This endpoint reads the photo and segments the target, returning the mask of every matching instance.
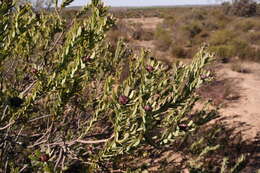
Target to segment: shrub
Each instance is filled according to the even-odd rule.
[[[229,30],[225,29],[223,30],[219,30],[215,32],[212,34],[210,39],[209,42],[212,45],[224,45],[230,43],[235,37],[237,35],[236,32]]]
[[[229,14],[231,10],[231,6],[230,2],[223,2],[221,5],[221,6],[223,10],[224,14]]]
[[[132,38],[136,40],[143,40],[148,41],[153,40],[154,34],[153,32],[143,29],[141,26],[137,26],[139,27],[135,27],[133,32],[132,34]]]
[[[257,12],[257,3],[252,0],[234,0],[231,5],[231,7],[227,7],[229,6],[228,4],[224,4],[224,8],[225,12],[231,14],[239,16],[246,17],[255,16]]]
[[[129,35],[130,30],[123,21],[119,20],[120,21],[117,21],[116,25],[115,25],[108,31],[106,39],[109,41],[113,49],[115,49],[118,41],[121,39],[125,41],[123,42],[129,42],[131,39]]]
[[[111,172],[120,170],[127,172],[136,171],[124,165],[145,153],[149,148],[162,150],[170,146],[179,146],[189,138],[190,146],[184,145],[191,151],[199,155],[190,159],[194,164],[206,160],[207,154],[220,148],[218,144],[205,142],[201,145],[200,139],[192,139],[203,126],[216,117],[215,111],[210,112],[206,109],[194,112],[194,106],[200,98],[195,91],[203,84],[211,80],[210,73],[204,68],[213,60],[213,55],[204,47],[197,53],[193,61],[187,65],[180,63],[174,64],[174,68],[168,69],[162,62],[150,57],[149,52],[143,50],[140,55],[134,55],[122,40],[118,40],[115,50],[111,50],[111,44],[107,42],[106,33],[115,24],[115,19],[108,14],[108,10],[100,0],[93,0],[86,6],[71,20],[65,20],[60,13],[72,0],[64,0],[60,8],[56,7],[55,11],[45,14],[36,14],[29,3],[19,7],[15,4],[9,5],[0,1],[0,58],[0,109],[2,113],[0,121],[0,172]],[[200,164],[197,168],[205,170],[204,165]],[[80,17],[86,13],[90,13],[87,17]],[[220,168],[220,164],[216,169]]]
[[[176,18],[171,14],[166,15],[168,16],[164,16],[163,26],[168,27],[166,28],[170,28],[173,27],[176,23]]]
[[[232,16],[225,14],[221,8],[210,8],[212,9],[208,11],[209,14],[206,20],[205,19],[206,25],[205,25],[206,27],[208,22],[209,24],[209,29],[212,28],[211,30],[224,29],[228,26],[229,26],[230,22],[232,22],[234,20],[233,16]]]
[[[211,50],[215,52],[218,57],[220,58],[223,63],[225,63],[229,62],[230,58],[234,57],[236,53],[236,51],[234,47],[235,46],[229,45],[220,45],[218,46],[213,46],[212,45]]]
[[[173,45],[171,49],[171,53],[174,57],[179,58],[183,58],[187,57],[187,53],[183,47],[178,45]]]
[[[169,31],[168,31],[161,26],[160,25],[158,26],[157,27],[154,35],[155,39],[155,46],[161,51],[167,51],[169,48],[172,42],[172,37]]]
[[[232,45],[233,45],[236,51],[236,55],[240,57],[240,58],[244,58],[249,55],[248,52],[249,54],[248,50],[250,50],[250,46],[249,45],[246,41],[238,39],[232,41]]]
[[[196,20],[194,21],[199,20],[205,20],[207,16],[207,11],[203,9],[197,8],[193,8],[195,9],[192,9],[190,14],[186,16],[186,19],[189,20]]]
[[[193,38],[197,35],[202,31],[202,27],[200,23],[196,22],[191,22],[193,23],[187,24],[185,25],[183,29],[186,31],[189,37],[189,38]]]
[[[234,26],[234,30],[236,28],[238,28],[244,32],[248,32],[250,30],[254,28],[255,24],[252,20],[241,20],[243,21],[239,20],[238,23]]]
[[[233,31],[234,30],[238,30],[239,28],[239,31],[246,32],[255,32],[259,31],[260,27],[260,25],[258,17],[254,17],[256,18],[242,18],[244,19],[239,18],[234,21]]]
[[[254,58],[253,60],[259,62],[260,62],[260,49],[255,49]]]
[[[248,34],[248,39],[252,45],[253,44],[260,45],[260,31],[254,31],[249,33]]]

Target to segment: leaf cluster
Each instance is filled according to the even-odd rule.
[[[205,111],[192,116],[193,109],[199,98],[196,91],[202,84],[211,80],[210,73],[204,68],[213,60],[213,54],[209,53],[204,46],[198,53],[192,63],[187,65],[180,63],[174,64],[172,69],[152,57],[144,49],[140,55],[135,55],[122,40],[118,42],[115,51],[105,39],[106,33],[115,23],[115,19],[108,14],[108,10],[100,0],[94,0],[86,6],[71,20],[65,20],[60,14],[64,7],[73,2],[65,0],[57,9],[49,13],[35,12],[30,4],[25,4],[21,6],[1,2],[0,7],[1,28],[0,43],[0,109],[2,113],[0,121],[1,152],[0,157],[0,169],[12,172],[17,172],[25,170],[33,172],[37,171],[56,172],[68,171],[78,162],[84,165],[83,169],[94,172],[100,170],[114,159],[132,153],[145,146],[161,148],[193,134],[200,127],[212,119],[207,116]],[[204,153],[216,149],[213,147],[209,148]]]

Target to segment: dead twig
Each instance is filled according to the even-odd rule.
[[[36,80],[34,81],[22,92],[20,94],[22,97],[33,87],[36,82]]]
[[[27,122],[31,122],[35,121],[46,118],[50,117],[52,115],[45,115],[40,117],[38,117],[30,120]]]
[[[0,128],[0,131],[4,130],[8,128],[16,122],[14,120],[12,121],[8,124],[5,126]]]
[[[6,105],[4,109],[3,114],[1,118],[2,121],[4,118],[5,118],[7,109],[8,109],[8,105]]]
[[[71,146],[74,145],[75,143],[90,144],[95,144],[104,143],[108,141],[114,137],[114,136],[113,134],[110,138],[99,140],[89,140],[89,141],[78,139],[73,141],[67,142],[58,142],[47,144],[45,144],[49,146],[58,145],[62,146],[65,145]]]
[[[25,170],[23,169],[25,169],[29,166],[28,165],[24,165],[23,168],[18,172],[21,173]]]
[[[60,162],[62,158],[63,154],[63,148],[60,148],[59,156],[55,164],[54,169],[55,171],[57,169],[58,165]]]
[[[40,138],[36,141],[37,142],[32,145],[28,146],[28,148],[32,148],[36,146],[47,142],[49,140],[47,140],[49,138],[50,133],[49,135],[49,132],[51,132],[53,126],[53,122],[51,125],[46,131],[41,138]],[[46,140],[42,140],[47,136],[48,134],[48,136],[47,139],[44,139]]]

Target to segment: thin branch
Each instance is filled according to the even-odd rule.
[[[30,146],[28,146],[28,148],[32,148],[36,146],[47,142],[47,140],[43,140],[45,141],[41,141]]]
[[[29,120],[28,122],[31,122],[36,121],[40,119],[46,118],[52,116],[50,115],[46,115],[39,117]]]
[[[48,53],[52,51],[57,45],[60,40],[64,34],[64,30],[63,32],[61,32],[57,39],[55,41],[53,45],[47,52]]]
[[[22,131],[24,127],[24,125],[23,125],[20,130],[17,136],[16,135],[15,141],[17,142],[18,139],[21,134]]]
[[[8,105],[6,105],[4,109],[3,114],[1,118],[2,121],[5,117],[6,113],[6,112],[8,108]]]
[[[33,87],[36,82],[36,80],[32,82],[24,91],[19,94],[22,96],[23,96]]]
[[[65,145],[71,146],[75,144],[75,143],[90,144],[95,144],[104,143],[108,141],[114,137],[114,136],[113,134],[110,138],[99,140],[89,140],[89,141],[78,139],[73,141],[67,142],[59,142],[47,144],[45,144],[49,146],[58,145],[62,145],[60,146]]]
[[[25,169],[29,166],[28,165],[24,165],[23,168],[18,172],[21,173],[25,170],[23,169]]]
[[[16,122],[14,120],[5,126],[0,128],[0,131],[4,130],[8,128]]]
[[[54,169],[55,171],[57,169],[58,165],[60,162],[62,158],[63,154],[63,148],[60,148],[59,156],[55,164]]]
[[[42,137],[37,140],[35,144],[28,146],[28,148],[32,148],[36,146],[47,142],[49,140],[46,140],[50,137],[48,135],[47,139],[43,140],[44,136],[45,138],[46,136],[49,132],[51,132],[53,126],[53,122],[51,125],[46,131]],[[41,141],[42,140],[44,141]]]
[[[76,142],[86,144],[93,144],[104,143],[108,141],[108,140],[112,138],[107,138],[109,139],[97,140],[93,141],[89,140],[91,141],[80,140],[76,140]]]

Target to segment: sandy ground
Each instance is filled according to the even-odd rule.
[[[129,23],[141,23],[144,30],[145,29],[152,30],[156,29],[158,23],[159,24],[163,22],[163,19],[162,18],[154,17],[150,17],[148,18],[128,18],[123,20],[127,23],[131,22]]]
[[[222,116],[231,117],[227,120],[231,125],[234,123],[238,123],[241,125],[239,130],[241,130],[244,138],[247,139],[255,139],[260,132],[260,64],[256,63],[251,63],[247,62],[246,64],[243,64],[244,68],[250,69],[251,73],[241,73],[231,70],[231,64],[224,65],[219,69],[218,73],[220,78],[226,79],[234,79],[236,82],[233,87],[239,92],[240,98],[237,102],[231,102],[227,107],[220,109]]]
[[[244,68],[250,69],[250,73],[242,73],[236,72],[231,70],[231,64],[224,65],[218,70],[218,74],[220,78],[235,79],[233,80],[237,82],[233,85],[234,90],[238,90],[240,97],[236,102],[229,103],[227,107],[220,109],[221,116],[226,118],[225,120],[228,126],[236,129],[235,131],[242,134],[243,140],[250,144],[246,150],[252,151],[251,152],[249,161],[249,165],[242,172],[248,173],[252,173],[260,170],[260,63],[252,63],[246,62],[248,63],[243,64]]]

